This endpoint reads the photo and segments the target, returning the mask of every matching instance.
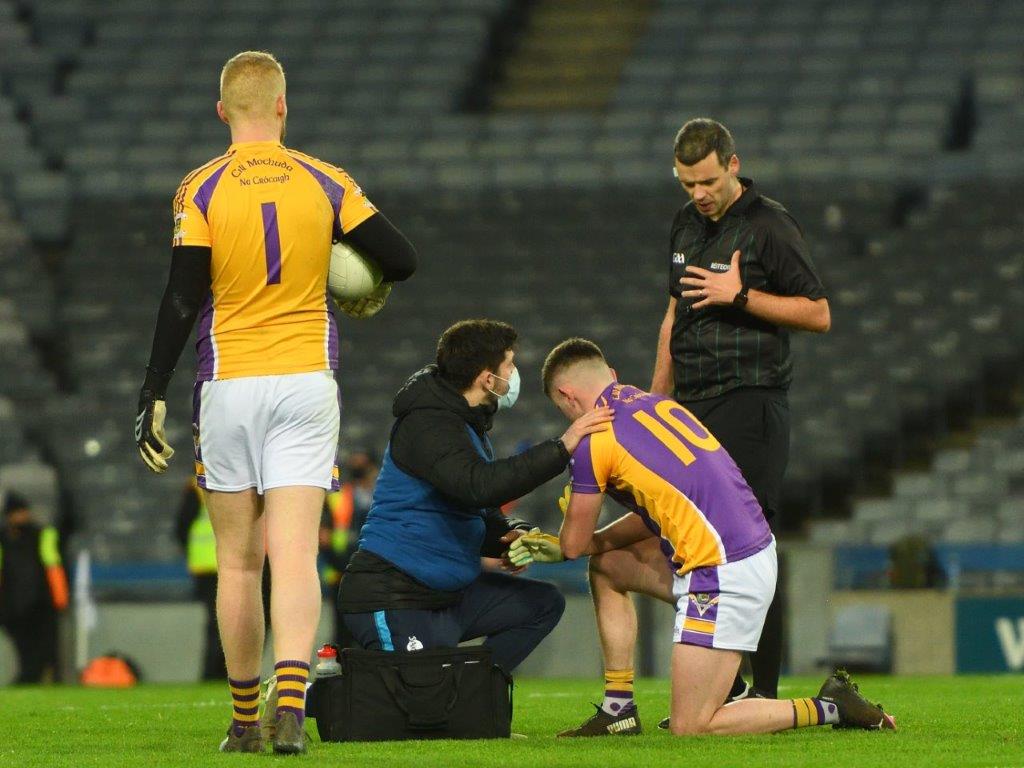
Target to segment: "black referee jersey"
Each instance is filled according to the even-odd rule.
[[[740,269],[743,286],[781,296],[803,296],[813,300],[828,296],[816,272],[798,224],[782,205],[758,193],[750,179],[740,178],[745,191],[716,223],[701,214],[691,201],[678,212],[672,224],[669,290],[677,302],[670,343],[675,385],[674,397],[682,402],[715,397],[736,388],[749,386],[787,389],[793,376],[788,330],[759,319],[741,309],[716,305],[694,311],[691,306],[698,300],[680,296],[689,287],[678,283],[690,265],[716,272],[728,272],[733,251],[741,250]]]

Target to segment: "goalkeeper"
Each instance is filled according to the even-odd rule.
[[[674,400],[617,383],[598,346],[584,339],[570,339],[557,346],[547,357],[542,374],[545,391],[566,418],[577,419],[597,408],[612,407],[617,414],[613,428],[582,438],[573,455],[570,486],[561,503],[565,517],[559,539],[535,530],[513,542],[509,558],[517,565],[590,556],[589,576],[605,664],[606,695],[603,704],[581,726],[562,732],[561,736],[592,736],[641,733],[641,725],[632,690],[637,621],[629,592],[645,593],[677,607],[673,653],[670,728],[674,734],[750,734],[829,724],[869,729],[894,728],[894,719],[864,699],[843,672],[829,678],[816,697],[785,700],[751,698],[724,705],[744,652],[755,649],[775,587],[777,566],[774,540],[756,500],[732,459],[702,424]],[[605,494],[631,512],[598,531],[594,531]]]

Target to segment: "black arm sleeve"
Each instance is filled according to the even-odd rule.
[[[191,486],[186,489],[178,509],[175,527],[176,538],[184,550],[187,550],[190,529],[199,513],[199,500],[196,492]]]
[[[201,246],[175,246],[172,250],[172,258],[169,278],[159,309],[144,389],[149,390],[158,399],[162,399],[181,353],[187,341],[201,306],[209,294],[211,286],[211,275],[210,270],[211,248]]]
[[[375,261],[382,269],[384,282],[396,282],[405,280],[413,274],[417,266],[417,255],[412,243],[379,211],[361,223],[343,237],[350,242],[364,254]]]
[[[446,495],[465,505],[478,508],[496,507],[525,495],[562,472],[570,457],[563,444],[553,439],[540,443],[525,451],[509,458],[487,461],[477,452],[467,432],[465,423],[456,417],[434,416],[426,412],[416,412],[405,417],[395,429],[391,444],[392,459],[404,470],[426,481]]]

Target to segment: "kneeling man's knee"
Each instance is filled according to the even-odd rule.
[[[711,732],[710,725],[710,721],[704,721],[692,718],[682,719],[673,718],[670,722],[670,731],[673,735],[682,736],[687,736],[707,734]]]

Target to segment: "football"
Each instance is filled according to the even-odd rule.
[[[377,264],[350,245],[343,242],[337,242],[332,245],[328,281],[328,291],[337,302],[346,302],[363,298],[373,291],[382,281],[382,273]]]

